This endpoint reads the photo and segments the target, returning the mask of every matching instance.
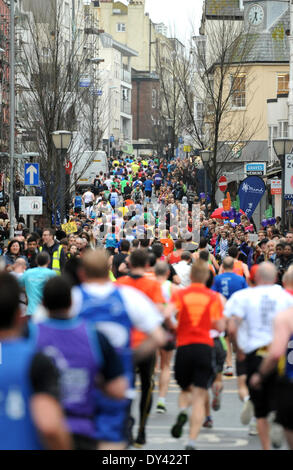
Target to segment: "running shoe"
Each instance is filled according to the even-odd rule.
[[[147,443],[146,442],[145,430],[140,430],[138,433],[137,437],[134,443],[133,442],[134,447],[139,448],[140,448]]]
[[[185,450],[191,450],[189,451],[197,450],[196,447],[190,445],[186,445],[188,446],[185,446]]]
[[[221,403],[221,394],[222,390],[217,389],[213,389],[212,392],[213,393],[212,408],[214,411],[218,411],[220,409]]]
[[[251,400],[246,400],[248,401],[245,401],[241,412],[240,419],[242,424],[244,425],[248,425],[250,422],[254,414],[253,404],[252,404]]]
[[[256,423],[256,419],[254,418],[253,417],[249,425],[249,430],[248,434],[251,436],[255,436],[259,434],[258,433]]]
[[[224,371],[223,374],[224,375],[229,377],[233,377],[234,373],[233,372],[233,367],[231,366],[227,366]]]
[[[278,449],[282,447],[284,440],[284,434],[282,426],[275,422],[275,414],[274,412],[269,415],[270,429],[270,436],[273,448]]]
[[[203,424],[203,427],[211,429],[212,427],[213,429],[213,421],[211,417],[207,416]]]
[[[167,409],[165,405],[163,403],[159,402],[157,405],[156,410],[156,412],[162,414],[166,413]]]
[[[188,416],[186,412],[181,412],[177,417],[176,423],[175,424],[171,429],[171,435],[175,438],[180,438],[182,434],[183,428],[188,419]]]

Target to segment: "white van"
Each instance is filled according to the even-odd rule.
[[[88,187],[92,185],[97,174],[98,176],[101,170],[104,173],[108,173],[108,162],[106,153],[100,150],[98,151],[88,151],[84,152],[83,156],[80,160],[76,166],[75,175],[78,178],[76,184],[79,188],[81,186]],[[88,164],[89,161],[91,161],[86,170],[83,172],[84,167]]]

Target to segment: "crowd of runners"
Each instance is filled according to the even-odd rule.
[[[74,196],[67,224],[56,228],[36,226],[31,233],[20,216],[13,237],[9,240],[8,219],[5,207],[0,210],[0,231],[3,247],[0,263],[0,449],[123,449],[144,446],[147,442],[148,420],[150,413],[168,414],[168,389],[174,366],[175,379],[180,389],[178,417],[169,431],[174,438],[181,438],[185,424],[189,421],[189,435],[185,450],[197,449],[196,441],[202,427],[213,428],[212,412],[220,410],[224,376],[237,376],[239,398],[244,403],[240,418],[243,425],[249,425],[249,433],[258,435],[262,449],[281,446],[283,430],[289,447],[293,449],[293,281],[293,231],[284,231],[281,219],[257,232],[251,220],[243,216],[240,223],[212,218],[210,208],[199,192],[195,168],[188,159],[165,161],[155,158],[111,158],[109,174],[99,173],[90,187]],[[133,403],[136,396],[139,402],[138,432],[134,434]],[[154,375],[158,373],[158,401],[153,405]],[[258,233],[258,242],[249,241],[251,232]]]

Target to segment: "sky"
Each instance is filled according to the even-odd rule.
[[[202,14],[202,8],[203,0],[145,0],[146,6],[146,10],[150,15],[151,20],[156,23],[162,22],[169,27],[169,35],[177,37],[182,42],[186,44],[189,40],[192,34],[197,35]],[[127,0],[122,0],[123,2],[127,4]]]

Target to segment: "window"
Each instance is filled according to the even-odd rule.
[[[289,74],[287,73],[279,73],[277,79],[277,94],[281,94],[288,93],[289,91]]]
[[[246,75],[244,74],[239,74],[231,76],[231,100],[232,108],[245,108],[246,104]]]
[[[42,55],[44,60],[48,59],[49,55],[49,49],[47,47],[43,47],[42,50]]]
[[[196,105],[196,119],[199,120],[203,120],[204,116],[204,104],[200,102],[197,102]]]
[[[157,106],[157,91],[154,89],[152,89],[152,108],[156,108]]]
[[[278,124],[278,137],[281,138],[287,138],[288,136],[288,121],[279,121]]]
[[[125,32],[126,30],[126,24],[124,23],[117,23],[117,32]]]
[[[122,99],[125,101],[129,101],[129,90],[125,88],[122,88]]]
[[[273,144],[273,140],[278,137],[278,126],[269,126],[269,151],[271,162],[277,159],[277,158],[274,151]]]

